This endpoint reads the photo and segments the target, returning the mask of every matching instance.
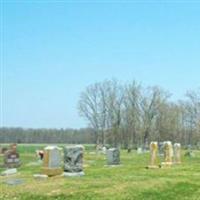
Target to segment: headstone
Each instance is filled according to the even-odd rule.
[[[83,155],[84,147],[81,145],[77,145],[73,146],[66,146],[64,149],[64,171],[67,172],[79,172],[83,171]]]
[[[106,153],[107,157],[107,164],[110,165],[116,165],[120,164],[120,150],[117,148],[111,148],[107,150],[107,155]]]
[[[137,154],[143,154],[143,150],[142,147],[138,147],[137,150]]]
[[[96,146],[96,150],[97,152],[102,150],[103,146],[102,144],[97,144]]]
[[[8,168],[16,168],[20,166],[19,152],[18,154],[17,150],[17,146],[16,144],[12,144],[11,146],[10,144],[10,149],[5,152],[4,157],[4,166]]]
[[[181,144],[179,143],[175,143],[174,146],[174,163],[176,164],[180,164],[181,162]]]
[[[151,142],[150,145],[150,163],[148,167],[149,169],[153,169],[158,168],[157,159],[158,147],[158,143],[156,142]]]
[[[187,150],[184,155],[184,156],[192,158],[195,157],[194,151],[192,150],[192,146],[190,145],[187,146]]]
[[[43,173],[49,176],[59,175],[62,174],[63,171],[61,167],[61,155],[60,148],[56,146],[47,146],[44,150],[43,167],[42,169]]]
[[[165,143],[164,141],[164,162],[161,163],[161,166],[164,167],[171,167],[173,163],[172,164],[173,158],[173,150],[172,143],[170,141],[166,141]]]
[[[102,148],[102,153],[105,154],[106,154],[107,149],[104,145]]]
[[[99,154],[106,154],[107,149],[106,146],[101,145],[103,144],[99,144],[97,145],[96,146],[96,153]]]

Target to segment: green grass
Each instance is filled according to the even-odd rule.
[[[10,177],[0,177],[0,199],[5,200],[17,199],[24,200],[39,200],[52,199],[63,200],[67,199],[90,200],[96,199],[115,200],[160,200],[164,199],[173,200],[200,200],[200,152],[196,151],[196,158],[187,158],[183,157],[183,163],[168,169],[159,169],[149,170],[144,167],[148,165],[149,158],[149,154],[137,155],[135,151],[129,154],[125,151],[121,151],[121,165],[117,167],[109,167],[105,166],[106,162],[105,155],[90,154],[92,150],[94,153],[94,147],[87,144],[84,157],[84,170],[86,175],[80,178],[76,177],[65,178],[61,177],[52,177],[42,181],[36,180],[33,179],[33,174],[41,172],[41,166],[29,166],[28,163],[36,161],[34,150],[46,146],[44,145],[20,145],[19,148],[21,159],[23,163],[21,167],[17,170],[21,173]],[[12,178],[20,178],[24,180],[23,185],[14,186],[10,186],[1,182]]]

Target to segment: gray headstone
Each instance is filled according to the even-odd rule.
[[[47,163],[45,163],[46,159],[45,161],[44,159],[44,163],[48,165],[46,166],[49,168],[60,168],[61,162],[61,154],[60,150],[61,150],[59,147],[55,146],[47,146],[45,149],[45,151],[49,152],[47,158],[48,156]]]
[[[110,165],[116,165],[120,164],[120,153],[119,149],[115,148],[111,148],[107,150],[107,155],[106,153],[107,157],[107,164]]]
[[[64,171],[67,172],[79,172],[83,171],[83,153],[84,147],[81,145],[78,145],[74,146],[66,146],[64,149]]]

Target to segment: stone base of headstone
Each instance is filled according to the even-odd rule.
[[[3,165],[5,166],[3,167],[10,168],[16,168],[20,167],[21,164],[19,163],[14,163],[16,164],[12,163],[7,163]]]
[[[42,173],[48,176],[52,176],[61,175],[63,172],[64,171],[60,168],[49,168],[43,167],[42,169]]]
[[[33,177],[38,180],[44,180],[48,178],[49,177],[45,174],[34,174]]]
[[[156,165],[149,165],[148,164],[147,169],[158,169],[160,167]]]
[[[170,168],[171,167],[173,163],[171,162],[162,162],[161,164],[161,168]]]
[[[64,172],[63,175],[65,177],[78,177],[86,175],[85,174],[83,171],[81,172]]]

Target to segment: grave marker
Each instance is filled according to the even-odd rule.
[[[18,152],[17,151],[17,144],[11,144],[10,147],[10,149],[5,152],[4,157],[4,166],[8,168],[16,168],[20,166],[20,161],[19,157],[20,157]]]
[[[120,163],[120,153],[119,149],[115,148],[111,148],[107,150],[107,155],[106,153],[107,159],[107,164],[110,165],[119,165]]]
[[[156,142],[151,142],[150,145],[150,163],[148,167],[149,169],[153,169],[158,168],[157,159],[158,145],[158,143]]]
[[[172,143],[170,141],[166,141],[165,143],[164,141],[164,162],[161,163],[161,166],[164,167],[171,167],[173,163],[172,164],[173,154],[173,150]]]
[[[59,175],[61,174],[63,170],[62,171],[60,164],[61,166],[61,157],[60,148],[56,146],[47,146],[44,150],[43,167],[42,169],[43,173],[49,176]]]
[[[83,153],[84,147],[81,145],[77,145],[73,146],[66,146],[64,149],[64,171],[67,172],[79,172],[83,171]]]

